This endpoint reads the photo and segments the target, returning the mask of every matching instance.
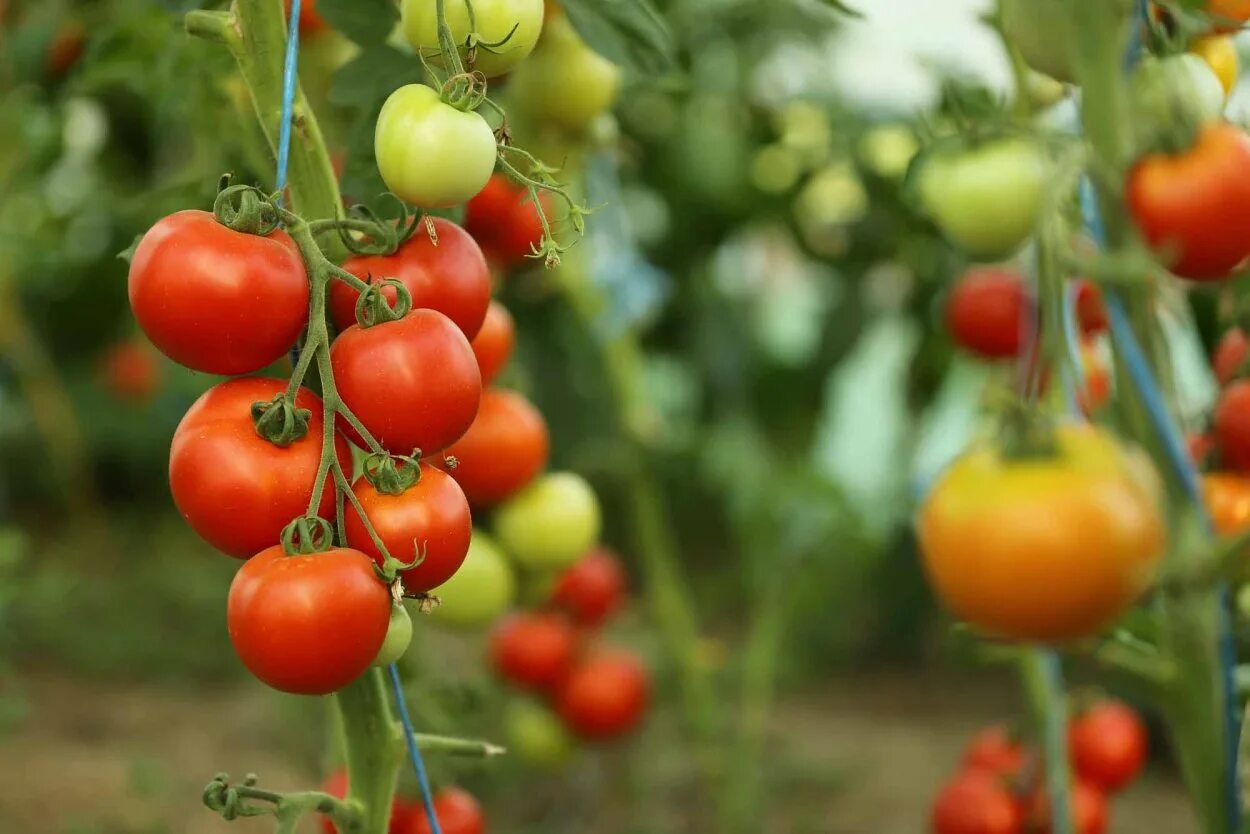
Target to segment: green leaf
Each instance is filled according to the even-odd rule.
[[[663,19],[648,0],[564,0],[563,7],[572,25],[593,50],[617,64],[641,73],[652,74],[670,71],[675,67],[674,47],[671,35]]]
[[[392,0],[317,0],[317,11],[332,27],[357,43],[364,45],[384,42],[394,28],[399,16],[396,5]]]
[[[364,49],[354,58],[335,72],[328,95],[330,102],[339,106],[368,108],[401,86],[421,81],[423,76],[421,67],[417,58],[386,45],[375,45]]]

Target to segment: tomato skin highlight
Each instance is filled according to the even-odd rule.
[[[471,341],[483,325],[490,302],[491,280],[488,265],[480,247],[464,229],[451,221],[436,217],[431,219],[438,241],[436,246],[424,228],[419,228],[393,255],[359,255],[348,258],[342,265],[344,269],[362,280],[378,283],[387,278],[395,278],[403,284],[412,297],[412,307],[436,310],[451,319]],[[335,326],[340,332],[356,324],[356,304],[360,293],[344,282],[335,280],[330,286],[329,305]],[[394,306],[397,292],[390,286],[381,289],[390,306]]]
[[[1031,304],[1020,276],[1011,270],[995,267],[973,268],[963,275],[952,289],[946,304],[946,324],[956,343],[983,358],[996,359],[1015,357],[1020,351],[1023,340],[1024,310]]]
[[[1028,761],[1028,754],[1023,744],[1012,736],[1004,725],[995,725],[982,730],[973,737],[965,749],[962,764],[966,770],[983,771],[998,777],[1010,779],[1018,777],[1023,771]]]
[[[569,614],[579,626],[590,628],[597,628],[619,609],[624,600],[627,588],[627,578],[619,561],[613,552],[601,547],[590,550],[559,576],[551,594],[551,604]]]
[[[579,661],[559,684],[554,694],[556,711],[574,734],[584,739],[603,740],[617,737],[635,728],[645,712],[650,700],[650,678],[642,662],[633,654],[620,650],[601,650]]]
[[[471,347],[477,359],[482,378],[482,385],[490,384],[507,363],[513,352],[515,345],[515,323],[507,308],[497,301],[491,301],[481,328],[471,343]]]
[[[503,389],[488,388],[483,392],[477,416],[464,435],[447,449],[445,454],[457,460],[457,466],[449,471],[473,505],[480,506],[494,505],[513,495],[533,481],[546,465],[549,451],[549,438],[546,423],[536,408],[519,393]]]
[[[469,792],[456,787],[448,787],[440,790],[434,795],[432,803],[441,831],[445,834],[485,834],[485,819],[479,803]],[[420,809],[413,817],[411,832],[415,834],[432,834],[432,827],[424,809]]]
[[[464,222],[466,228],[493,260],[505,267],[511,267],[532,256],[543,235],[543,228],[537,207],[528,197],[528,189],[516,184],[505,175],[495,173],[483,189],[467,203]],[[540,194],[540,203],[550,216],[550,200]]]
[[[917,522],[922,560],[937,597],[958,617],[988,632],[1017,640],[1062,641],[1095,633],[1124,612],[1149,585],[1166,544],[1166,530],[1160,514],[1160,482],[1146,457],[1100,429],[1082,425],[1061,425],[1054,430],[1058,456],[1010,460],[994,447],[973,447],[946,470],[923,501]],[[1092,551],[1101,554],[1097,561],[1087,557]]]
[[[397,496],[380,492],[363,476],[353,484],[353,490],[377,533],[392,557],[407,563],[424,554],[420,565],[400,573],[405,591],[412,593],[429,591],[450,579],[464,561],[468,551],[472,530],[469,504],[462,490],[450,476],[428,464],[421,463],[419,481]],[[344,516],[347,544],[365,553],[381,565],[384,558],[373,542],[354,507],[349,507]]]
[[[1020,809],[1015,799],[1004,786],[1000,778],[984,771],[968,771],[958,775],[943,787],[934,801],[931,814],[931,829],[934,834],[1022,834],[1023,828]]]
[[[242,662],[256,677],[273,688],[289,693],[319,695],[333,693],[359,677],[372,663],[382,645],[390,622],[391,600],[388,588],[375,576],[372,560],[351,548],[334,548],[320,553],[287,555],[280,545],[261,551],[242,565],[232,582],[228,598],[227,619],[231,640]]]
[[[1235,378],[1250,352],[1250,341],[1240,328],[1232,328],[1225,333],[1218,344],[1212,362],[1215,375],[1218,382],[1222,385],[1226,385]]]
[[[490,654],[495,671],[507,681],[524,689],[542,691],[549,690],[564,676],[571,666],[577,646],[576,632],[565,618],[557,614],[534,612],[514,615],[504,620],[493,630],[490,640]]]
[[[1250,527],[1250,478],[1233,473],[1212,472],[1203,475],[1203,487],[1204,501],[1216,532],[1223,536],[1237,535]]]
[[[196,533],[222,552],[244,559],[279,542],[281,530],[292,520],[304,514],[311,498],[321,451],[324,413],[320,399],[303,387],[296,394],[296,406],[312,411],[307,435],[284,448],[265,440],[256,432],[250,409],[253,403],[270,401],[286,389],[286,382],[267,378],[243,378],[225,381],[208,390],[192,405],[173,434],[170,455],[170,486],[176,506]],[[318,511],[321,516],[331,520],[335,513],[333,488],[326,488]],[[335,449],[340,464],[350,472],[351,457],[348,445],[342,438],[336,438]]]
[[[1125,787],[1140,774],[1148,753],[1148,739],[1145,727],[1136,712],[1122,703],[1109,701],[1097,705],[1077,717],[1070,723],[1068,737],[1073,766],[1078,777],[1103,791],[1114,793]]]
[[[474,531],[465,560],[449,580],[433,590],[433,594],[441,599],[441,603],[430,615],[435,621],[454,628],[471,629],[487,625],[506,612],[516,593],[516,580],[509,562],[497,543],[482,531]]]
[[[1230,124],[1217,124],[1202,128],[1193,147],[1177,155],[1149,154],[1138,160],[1130,170],[1127,183],[1127,198],[1130,212],[1146,240],[1155,248],[1174,250],[1169,268],[1178,276],[1198,281],[1221,281],[1250,255],[1250,182],[1244,172],[1250,168],[1250,136]]]
[[[284,356],[299,336],[307,320],[310,289],[305,269],[293,239],[279,229],[264,237],[236,232],[218,223],[210,212],[185,210],[163,217],[144,235],[134,253],[128,275],[129,300],[137,322],[154,345],[173,360],[194,370],[225,376],[255,372]]]
[[[418,449],[428,456],[451,445],[468,430],[477,413],[481,394],[480,372],[469,342],[457,326],[442,313],[418,308],[398,320],[364,328],[354,324],[338,336],[330,348],[332,369],[342,400],[384,448],[394,454],[409,455]],[[340,429],[359,445],[364,445],[353,428],[340,420]]]
[[[1222,465],[1242,473],[1250,472],[1250,380],[1235,380],[1225,387],[1217,402],[1213,417],[1213,433]]]
[[[475,112],[462,112],[441,101],[438,92],[423,84],[408,84],[397,89],[386,99],[375,125],[375,155],[379,172],[388,189],[405,201],[425,209],[450,207],[467,201],[484,187],[495,167],[497,151],[494,133],[483,117]]]

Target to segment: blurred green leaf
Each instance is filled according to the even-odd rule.
[[[576,30],[596,52],[618,64],[643,74],[666,73],[675,67],[674,47],[671,35],[665,22],[648,0],[563,0],[563,8]]]
[[[390,0],[318,0],[317,11],[333,28],[362,45],[381,43],[389,36],[399,18],[396,4]]]

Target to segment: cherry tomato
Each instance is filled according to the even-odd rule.
[[[411,834],[416,815],[425,813],[419,804],[411,802],[396,796],[393,801],[390,821],[387,834]],[[348,776],[345,769],[340,768],[325,779],[321,787],[322,792],[341,799],[346,798],[349,785]],[[320,819],[322,834],[339,834],[337,827],[324,814]]]
[[[1233,473],[1208,473],[1203,476],[1203,490],[1205,503],[1217,533],[1224,536],[1239,534],[1250,527],[1250,477]]]
[[[482,246],[492,259],[507,267],[520,263],[535,252],[543,236],[543,228],[537,207],[528,197],[528,189],[515,183],[505,175],[497,174],[492,176],[486,187],[468,202],[464,221],[466,228]],[[550,214],[550,201],[540,196],[542,207]]]
[[[1226,332],[1217,346],[1213,361],[1213,368],[1218,382],[1222,385],[1226,385],[1234,379],[1246,361],[1247,356],[1250,352],[1250,341],[1240,328],[1233,328]]]
[[[1076,300],[1075,304],[1077,321],[1083,334],[1087,336],[1096,335],[1107,330],[1109,323],[1107,311],[1103,299],[1101,290],[1096,283],[1086,280],[1079,280],[1077,284]]]
[[[1021,349],[1026,305],[1032,306],[1020,276],[1013,271],[998,267],[977,267],[966,272],[951,290],[946,307],[946,324],[957,344],[982,357],[992,359],[1015,357]]]
[[[1087,425],[1062,425],[1055,430],[1055,456],[1009,457],[1003,450],[989,446],[970,449],[944,472],[923,502],[917,523],[924,566],[938,596],[957,616],[984,630],[1013,639],[1043,641],[1072,639],[1098,631],[1124,612],[1149,584],[1165,545],[1166,533],[1159,509],[1161,484],[1145,455],[1123,446],[1110,434]]]
[[[431,614],[435,621],[457,628],[468,629],[482,627],[494,620],[506,611],[515,596],[516,580],[506,557],[497,544],[484,533],[474,530],[465,560],[453,576],[431,592],[442,602]]]
[[[472,531],[469,505],[461,489],[449,475],[426,463],[420,463],[418,481],[398,495],[381,492],[363,476],[357,480],[353,489],[372,525],[392,557],[406,563],[421,558],[419,565],[400,573],[405,591],[411,593],[429,591],[447,581],[463,563],[468,551]],[[364,552],[381,565],[383,558],[354,508],[349,508],[345,515],[345,530],[348,545]]]
[[[646,668],[636,656],[622,650],[601,650],[578,662],[559,684],[554,694],[556,711],[575,735],[589,739],[606,739],[619,736],[630,731],[638,724],[650,701],[650,681]]]
[[[494,529],[503,547],[524,568],[535,570],[559,569],[570,565],[597,541],[600,532],[601,516],[597,497],[588,483],[575,473],[561,472],[541,476],[496,509]]]
[[[250,412],[253,403],[270,401],[286,389],[286,382],[265,378],[241,378],[220,383],[203,394],[190,408],[173,434],[170,456],[170,486],[175,504],[190,526],[206,541],[229,555],[244,559],[279,542],[281,530],[294,519],[306,513],[321,455],[323,410],[319,398],[303,387],[296,395],[296,406],[312,411],[306,436],[282,448],[259,436]],[[334,516],[334,489],[326,487],[318,513],[328,519]],[[348,443],[336,437],[336,455],[346,471],[350,471],[351,457]]]
[[[581,38],[566,17],[558,16],[545,22],[541,39],[529,58],[516,68],[509,81],[509,94],[524,114],[539,123],[548,123],[572,132],[583,132],[599,116],[609,111],[615,102],[620,82],[620,71],[612,62],[594,52]]]
[[[550,690],[570,668],[577,646],[576,632],[563,616],[550,613],[536,612],[513,615],[496,626],[491,635],[490,652],[494,668],[501,677],[518,687],[536,690]]]
[[[433,309],[447,316],[462,330],[468,339],[473,339],[482,327],[490,301],[491,279],[486,260],[477,243],[463,228],[444,218],[430,218],[439,242],[435,243],[422,227],[391,256],[364,255],[348,258],[342,265],[345,270],[366,281],[393,278],[399,280],[411,294],[413,308]],[[334,281],[330,287],[329,305],[335,325],[341,332],[356,323],[355,309],[359,293],[344,282]],[[393,307],[397,293],[392,287],[384,287],[381,291]]]
[[[317,0],[301,0],[298,26],[301,37],[314,36],[329,28],[327,23],[317,10]],[[292,0],[284,0],[287,15],[289,15],[292,5]]]
[[[388,189],[404,200],[424,209],[447,207],[463,203],[479,192],[487,182],[496,164],[496,141],[493,131],[483,117],[475,112],[463,112],[441,101],[436,91],[422,84],[409,84],[396,89],[384,103],[375,125],[375,155],[379,171]]]
[[[447,449],[445,454],[456,459],[457,465],[450,472],[474,505],[493,505],[516,493],[532,481],[546,464],[549,448],[547,426],[541,415],[531,403],[518,393],[501,389],[488,389],[483,392],[477,416],[465,434]]]
[[[448,787],[440,790],[433,797],[433,808],[443,834],[485,834],[485,820],[480,806],[474,797],[465,790],[455,787]],[[414,818],[412,834],[432,834],[432,827],[425,813],[417,813]]]
[[[567,730],[556,715],[543,705],[526,700],[511,704],[505,715],[508,754],[515,754],[525,764],[545,768],[556,768],[566,763],[573,753],[573,742]]]
[[[494,379],[506,364],[513,352],[515,343],[515,324],[507,308],[497,301],[492,301],[487,311],[486,316],[481,328],[470,344],[477,359],[482,378],[482,384],[487,385]],[[483,393],[484,400],[488,392]]]
[[[481,46],[477,48],[473,68],[491,78],[510,72],[533,52],[543,25],[543,0],[473,0],[473,10],[479,42],[483,44],[499,44],[491,47]],[[412,48],[439,66],[443,66],[438,38],[435,5],[425,0],[403,0],[401,8],[403,32]],[[446,19],[463,60],[467,61],[467,51],[464,46],[468,37],[474,30],[470,23],[467,3],[462,0],[452,0],[445,4]]]
[[[1020,775],[1028,762],[1029,756],[1023,744],[1011,734],[1005,726],[995,725],[984,729],[976,734],[965,749],[962,764],[965,769],[983,771],[998,777],[1013,779]]]
[[[1250,179],[1243,175],[1250,166],[1250,137],[1230,124],[1204,126],[1192,147],[1176,155],[1150,154],[1139,159],[1128,173],[1127,194],[1130,211],[1146,239],[1165,254],[1175,275],[1199,281],[1220,280],[1242,263],[1250,252]]]
[[[1073,785],[1070,795],[1073,824],[1073,834],[1103,834],[1107,831],[1109,814],[1106,798],[1102,792],[1088,783],[1078,781]],[[1030,812],[1027,831],[1039,834],[1051,834],[1050,813],[1050,800],[1044,792],[1039,792],[1034,798]]]
[[[1197,38],[1189,46],[1190,51],[1202,59],[1210,68],[1219,81],[1226,97],[1231,94],[1239,76],[1239,62],[1237,52],[1232,37],[1225,35],[1211,35]]]
[[[931,814],[931,829],[934,834],[1022,834],[1023,826],[1019,806],[1000,778],[987,772],[977,770],[959,774],[942,788],[934,802]]]
[[[228,630],[233,644],[242,662],[256,677],[277,690],[297,694],[326,694],[335,692],[360,676],[372,663],[384,642],[390,621],[391,597],[388,588],[376,577],[371,559],[351,548],[333,548],[321,553],[289,555],[279,545],[258,553],[241,566],[230,587],[227,612]]]
[[[1250,472],[1250,380],[1234,380],[1224,388],[1216,404],[1213,419],[1213,433],[1216,445],[1219,450],[1221,463],[1231,469],[1244,473]]]
[[[480,374],[474,354],[463,333],[446,316],[433,310],[417,309],[396,321],[382,323],[365,329],[355,324],[341,333],[331,346],[331,364],[341,399],[383,447],[394,454],[409,455],[416,449],[428,455],[447,447],[466,432],[476,416],[481,395]],[[359,445],[364,445],[354,430],[344,422],[340,426]]]
[[[136,338],[116,343],[101,356],[100,371],[104,385],[116,398],[135,401],[147,401],[161,386],[162,372],[151,346]]]
[[[304,266],[293,240],[279,229],[264,237],[236,232],[217,222],[210,212],[188,210],[175,213],[157,222],[143,237],[135,251],[129,268],[129,300],[137,321],[154,345],[169,357],[190,369],[229,376],[257,371],[284,356],[297,339],[308,317],[309,285]]]
[[[405,653],[411,644],[413,629],[411,618],[403,604],[399,603],[393,603],[387,632],[382,645],[374,659],[373,665],[383,667],[396,663]]]
[[[1076,775],[1081,779],[1108,793],[1114,793],[1122,789],[1139,775],[1147,757],[1148,741],[1146,728],[1135,711],[1120,702],[1108,701],[1099,704],[1073,719],[1069,728],[1069,749]]]
[[[616,555],[602,546],[588,551],[573,565],[560,574],[551,594],[552,604],[569,614],[581,626],[591,628],[598,627],[621,606],[627,590],[627,577]]]
[[[970,254],[982,260],[1006,257],[1020,247],[1032,234],[1040,212],[1048,174],[1046,161],[1039,147],[1029,139],[1010,137],[988,141],[976,147],[934,153],[925,160],[919,174],[918,185],[921,202],[943,234]]]

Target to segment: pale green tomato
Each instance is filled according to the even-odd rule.
[[[1036,226],[1044,196],[1048,167],[1042,151],[1032,140],[1020,136],[992,140],[972,148],[936,152],[923,160],[918,182],[921,201],[935,223],[948,238],[972,256],[983,259],[996,259],[1010,255],[1026,241]]]
[[[556,570],[570,565],[598,540],[601,520],[598,500],[590,485],[576,473],[561,472],[546,474],[536,479],[496,509],[494,529],[500,543],[522,568],[536,572]]]
[[[1177,132],[1220,120],[1224,109],[1224,91],[1219,79],[1207,63],[1195,54],[1183,53],[1168,57],[1143,60],[1134,71],[1130,85],[1130,99],[1132,106],[1132,123],[1139,148],[1150,150],[1169,147]]]
[[[1007,38],[1019,51],[1022,58],[1033,69],[1060,81],[1070,83],[1075,82],[1073,46],[1076,42],[1076,32],[1064,0],[1001,0],[1001,23]]]
[[[496,161],[496,140],[488,123],[477,112],[462,112],[441,101],[437,92],[426,85],[410,84],[395,90],[384,103],[375,126],[375,155],[379,171],[388,189],[407,202],[422,208],[444,208],[466,202],[484,187],[494,169]]]
[[[614,104],[620,81],[620,72],[614,64],[588,47],[565,18],[561,16],[547,21],[542,37],[531,56],[519,66],[510,78],[508,86],[510,99],[523,111],[528,119],[539,124],[551,123],[570,131],[580,132],[588,128],[598,115],[608,112]]]
[[[551,710],[540,704],[529,700],[519,700],[510,704],[505,715],[505,729],[508,751],[525,763],[537,767],[555,769],[566,763],[574,751],[574,740],[559,718]]]
[[[510,72],[533,51],[543,25],[543,0],[472,0],[478,44],[500,44],[489,48],[477,46],[474,68],[490,78]],[[443,66],[438,42],[435,0],[403,0],[401,8],[403,33],[413,48],[437,65]],[[462,59],[466,59],[466,42],[471,32],[467,0],[445,0],[445,16]]]
[[[396,662],[401,658],[408,648],[411,642],[413,634],[413,628],[410,616],[402,603],[393,603],[388,629],[383,643],[372,665],[383,667]]]
[[[442,602],[431,614],[435,621],[454,627],[467,629],[484,627],[504,613],[512,602],[515,592],[515,581],[512,570],[502,550],[490,537],[474,529],[466,558],[457,571],[447,582],[430,592]]]

